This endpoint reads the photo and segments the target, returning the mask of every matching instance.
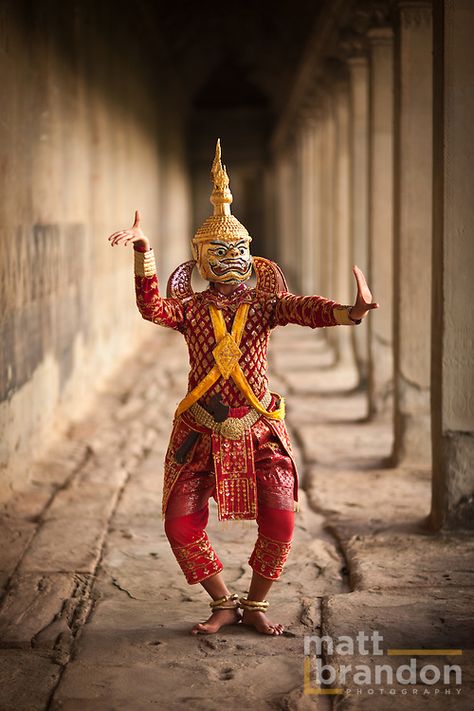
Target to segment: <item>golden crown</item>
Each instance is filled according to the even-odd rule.
[[[214,207],[213,214],[204,221],[194,236],[193,243],[197,244],[215,239],[221,240],[225,242],[233,242],[244,239],[251,242],[251,238],[245,227],[231,214],[230,205],[233,199],[229,186],[229,179],[225,165],[222,165],[220,139],[218,139],[214,158],[211,170],[211,180],[213,184],[213,189],[210,197],[210,201]]]

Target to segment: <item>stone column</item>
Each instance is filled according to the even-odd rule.
[[[420,0],[399,2],[399,28],[395,62],[396,91],[395,96],[395,193],[394,268],[396,276],[394,284],[394,394],[395,428],[394,461],[412,465],[431,465],[431,439],[430,432],[431,272],[429,261],[432,244],[432,92],[433,73],[432,64],[432,17],[431,2]]]
[[[324,124],[322,118],[322,113],[320,109],[315,114],[315,118],[313,124],[313,158],[314,164],[313,187],[313,202],[314,206],[313,215],[314,248],[313,255],[314,293],[318,294],[322,293],[323,274],[322,253],[322,246],[324,223],[324,219],[323,215],[326,208],[323,201],[324,170],[322,157],[323,155],[323,132]]]
[[[277,213],[276,226],[276,236],[278,247],[277,251],[278,261],[284,271],[288,270],[289,258],[288,251],[289,242],[288,240],[290,220],[290,204],[288,191],[290,170],[288,158],[285,151],[279,154],[277,160],[277,196],[276,209]]]
[[[335,177],[334,188],[334,223],[333,298],[344,304],[353,304],[353,291],[351,268],[351,258],[349,210],[350,165],[349,160],[349,102],[348,83],[341,79],[336,84],[334,99],[336,147]],[[353,358],[351,341],[352,337],[350,328],[334,329],[338,359],[342,362],[350,362]]]
[[[434,5],[434,110],[433,275],[432,351],[431,372],[432,404],[433,474],[432,522],[436,526],[474,526],[474,311],[474,217],[472,187],[474,183],[474,142],[471,135],[474,122],[474,5],[471,0],[446,0]]]
[[[368,316],[369,338],[369,411],[372,416],[390,418],[393,414],[393,355],[392,351],[393,307],[393,31],[388,26],[369,29],[368,36],[370,51],[370,80],[369,103],[370,118],[369,151],[369,269],[368,280],[375,300],[380,303],[380,308]]]
[[[296,142],[292,140],[281,152],[278,159],[278,212],[279,216],[278,235],[278,251],[279,261],[291,288],[296,290],[299,247],[299,187]]]
[[[351,159],[350,182],[350,216],[351,262],[358,265],[368,278],[368,245],[369,223],[368,200],[369,176],[369,65],[367,56],[360,54],[347,59],[350,77],[350,141]],[[367,386],[369,354],[368,326],[367,321],[351,331],[356,362],[362,387]]]
[[[302,131],[300,147],[301,173],[301,202],[300,206],[301,214],[301,258],[300,265],[302,294],[309,295],[314,293],[314,260],[315,243],[314,226],[314,174],[315,170],[314,159],[314,136],[312,122],[307,120]]]
[[[333,298],[332,264],[333,260],[333,212],[335,151],[334,146],[335,138],[333,108],[330,94],[326,94],[324,98],[324,114],[322,132],[322,150],[321,155],[322,173],[322,212],[321,257],[322,267],[321,294],[329,298]]]
[[[291,156],[292,170],[291,174],[292,180],[292,185],[290,186],[291,202],[290,208],[292,217],[292,231],[287,234],[286,239],[290,241],[290,250],[289,254],[291,262],[291,267],[288,275],[289,287],[296,293],[301,293],[302,285],[301,273],[302,251],[302,210],[303,202],[302,198],[303,176],[303,160],[302,133],[298,125]]]
[[[264,167],[263,176],[264,174],[263,183],[264,192],[263,199],[263,227],[261,241],[261,253],[271,260],[278,261],[276,230],[277,221],[275,212],[277,203],[276,195],[277,185],[277,171],[274,163],[269,161]]]

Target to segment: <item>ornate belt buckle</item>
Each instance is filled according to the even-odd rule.
[[[236,440],[240,439],[243,436],[245,429],[244,425],[240,419],[230,417],[223,421],[220,426],[219,430],[221,435],[226,438]]]

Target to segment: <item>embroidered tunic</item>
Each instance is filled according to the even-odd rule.
[[[243,303],[249,304],[248,316],[240,344],[241,355],[239,364],[255,395],[260,400],[268,390],[267,363],[267,350],[271,329],[291,323],[314,328],[352,323],[348,315],[348,307],[321,296],[297,296],[287,292],[272,294],[249,288],[242,283],[228,296],[224,296],[211,285],[207,290],[184,298],[165,298],[160,295],[156,273],[146,277],[136,272],[135,283],[137,304],[143,318],[152,322],[182,332],[187,343],[189,354],[188,392],[192,391],[215,365],[213,353],[216,343],[208,305],[213,304],[222,312],[229,333],[238,308]],[[241,439],[240,450],[219,435],[213,436],[214,466],[217,480],[229,466],[235,468],[217,490],[223,495],[218,501],[220,518],[255,518],[256,496],[249,486],[249,477],[255,481],[251,432]],[[190,413],[186,412],[176,418],[165,462],[165,473],[163,497],[163,516],[171,492],[184,465],[176,462],[175,453],[192,431],[209,434],[209,430],[195,422]],[[206,406],[214,395],[219,394],[222,402],[230,408],[248,408],[249,403],[231,378],[221,378],[201,397],[200,404]],[[290,442],[284,422],[266,418],[265,422],[276,434],[288,455],[294,460]],[[238,491],[234,481],[237,469],[247,471],[247,480]],[[296,502],[298,490],[296,467],[295,468],[294,498]],[[188,458],[192,462],[194,450],[199,451],[195,446]],[[226,449],[231,460],[226,462]]]

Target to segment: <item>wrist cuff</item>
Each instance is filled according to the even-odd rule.
[[[339,305],[333,307],[333,314],[336,321],[338,325],[347,325],[351,326],[361,323],[361,319],[356,320],[351,318],[349,314],[349,310],[351,309],[351,305]]]
[[[141,252],[134,250],[134,269],[135,275],[149,278],[156,275],[156,266],[153,248],[145,252]]]

